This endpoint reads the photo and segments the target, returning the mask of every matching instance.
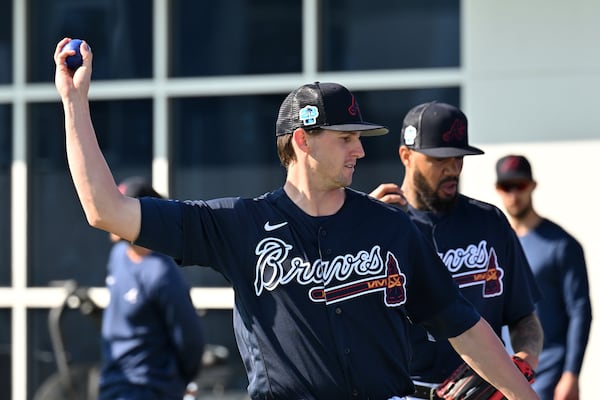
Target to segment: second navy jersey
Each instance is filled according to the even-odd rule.
[[[113,399],[124,393],[128,393],[128,399],[160,400],[181,399],[188,383],[194,379],[199,371],[204,349],[204,328],[191,300],[188,285],[180,269],[170,257],[155,252],[133,261],[128,255],[129,244],[119,240],[112,248],[108,263],[108,274],[106,280],[111,300],[103,313],[102,330],[102,368],[99,385],[99,399]]]
[[[503,325],[509,325],[530,314],[535,310],[535,303],[540,299],[540,293],[519,241],[503,213],[495,206],[459,194],[455,205],[447,213],[439,213],[424,211],[409,207],[407,212],[433,246],[445,266],[447,276],[451,276],[463,295],[471,302],[500,337]],[[449,376],[463,361],[446,340],[436,340],[423,327],[413,326],[411,330],[411,338],[415,352],[411,365],[411,374],[415,380],[423,382],[439,383]]]

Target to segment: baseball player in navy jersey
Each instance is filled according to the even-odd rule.
[[[92,55],[85,43],[81,47],[84,65],[74,72],[65,67],[65,58],[73,52],[61,50],[69,39],[58,42],[55,53],[56,72],[55,83],[62,100],[65,117],[67,156],[74,183],[89,224],[141,245],[170,255],[184,265],[207,265],[221,272],[231,283],[235,292],[234,327],[239,350],[248,373],[248,392],[252,399],[369,399],[382,400],[409,395],[414,389],[408,370],[411,349],[407,334],[410,322],[423,325],[435,338],[448,338],[458,352],[511,399],[538,399],[534,392],[515,366],[489,325],[460,294],[437,255],[406,214],[371,197],[349,188],[357,161],[365,155],[360,138],[388,133],[385,127],[363,121],[357,100],[345,87],[334,83],[306,84],[291,92],[281,104],[276,125],[277,151],[287,174],[284,186],[256,198],[225,198],[206,201],[182,201],[126,197],[118,190],[96,140],[88,105],[88,91],[91,78]]]
[[[542,292],[543,297],[536,307],[544,332],[544,343],[533,387],[542,400],[579,400],[579,377],[589,337],[592,319],[592,313],[586,264],[582,246],[575,238],[556,223],[538,214],[533,205],[533,193],[537,186],[529,161],[524,156],[511,154],[499,159],[496,165],[496,190],[508,215],[511,225],[517,234]]]
[[[115,244],[110,253],[106,282],[110,295],[110,301],[103,314],[102,331],[102,367],[99,386],[99,400],[182,400],[187,384],[195,378],[200,370],[204,346],[204,329],[190,297],[189,286],[172,258],[124,241],[111,233],[111,239]],[[124,194],[135,198],[144,197],[161,198],[159,194],[142,177],[131,177],[120,183],[119,188]]]
[[[517,355],[536,368],[542,344],[543,332],[534,310],[540,295],[521,247],[509,224],[501,211],[492,205],[464,196],[457,191],[464,156],[482,154],[481,150],[468,144],[467,117],[457,108],[446,103],[432,102],[419,105],[409,111],[404,119],[398,156],[406,169],[402,187],[391,183],[381,185],[370,194],[384,201],[401,205],[435,248],[445,267],[445,275],[451,276],[464,296],[474,305],[500,337],[503,325],[509,327],[512,344]],[[410,366],[410,373],[417,387],[416,398],[431,398],[431,388],[444,381],[462,362],[448,341],[436,338],[424,327],[415,325],[410,327],[410,338],[415,351]]]

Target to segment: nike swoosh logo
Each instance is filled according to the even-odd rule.
[[[268,232],[271,231],[275,230],[284,226],[287,225],[288,222],[283,222],[278,224],[272,225],[271,224],[269,221],[267,221],[264,226],[264,230]]]

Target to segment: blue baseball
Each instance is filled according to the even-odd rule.
[[[64,50],[75,50],[75,55],[69,56],[66,59],[66,64],[69,69],[75,70],[82,65],[82,56],[80,52],[80,46],[83,40],[79,39],[73,39],[64,46]]]

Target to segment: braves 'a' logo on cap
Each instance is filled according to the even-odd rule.
[[[307,105],[299,111],[299,118],[302,122],[304,126],[309,126],[317,124],[317,119],[319,115],[319,111],[317,107],[311,105]]]
[[[518,157],[512,156],[505,159],[500,168],[501,172],[504,173],[518,169],[520,164],[520,160]]]
[[[355,99],[353,95],[352,94],[351,99],[352,99],[351,104],[348,108],[348,111],[350,115],[355,116],[359,114],[360,112],[359,106]]]
[[[447,132],[443,133],[442,138],[444,142],[448,142],[461,140],[465,137],[466,133],[466,126],[463,121],[459,119],[455,119],[450,128]]]

